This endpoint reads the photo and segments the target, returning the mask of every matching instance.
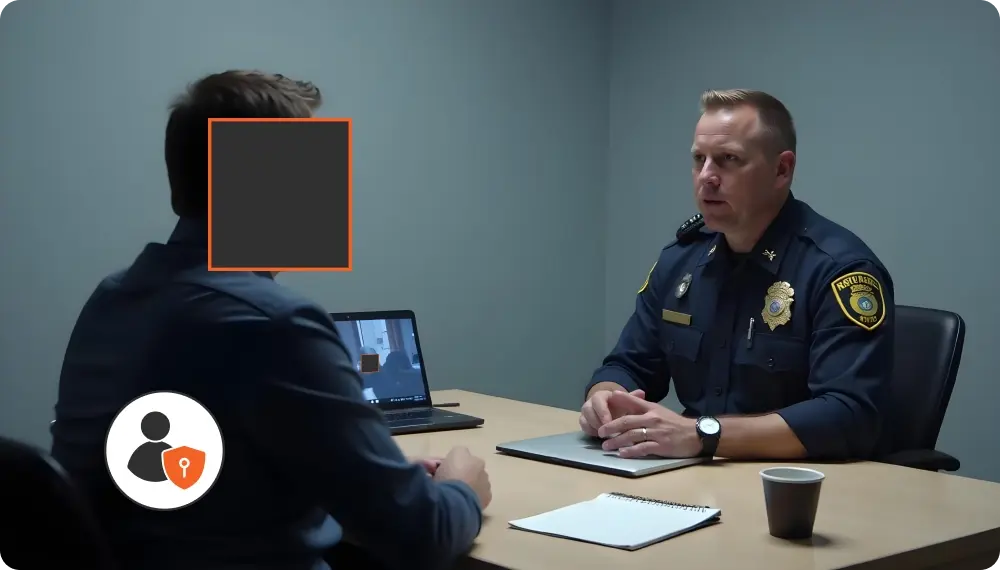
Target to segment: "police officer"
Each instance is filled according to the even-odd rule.
[[[766,93],[743,90],[705,92],[692,146],[692,175],[699,214],[679,228],[676,241],[664,248],[638,293],[635,310],[624,327],[617,344],[591,378],[579,422],[585,433],[605,438],[604,447],[626,457],[653,455],[673,457],[714,456],[734,458],[867,458],[873,453],[893,359],[894,296],[890,274],[863,241],[794,197],[790,189],[796,163],[796,137],[791,116],[782,103]],[[685,412],[680,415],[658,404],[667,394],[670,377]]]

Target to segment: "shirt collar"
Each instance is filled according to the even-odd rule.
[[[785,255],[791,238],[797,232],[799,217],[798,201],[790,193],[778,214],[770,224],[749,255],[750,259],[773,274],[777,274]],[[720,257],[729,257],[729,249],[723,233],[717,233],[703,255],[698,265],[704,265]]]
[[[181,217],[178,221],[167,243],[174,245],[185,245],[202,247],[207,248],[208,244],[208,224],[206,219]]]
[[[168,245],[175,245],[193,247],[207,250],[208,246],[208,224],[206,219],[185,217],[181,217],[177,223],[167,242]],[[267,279],[274,280],[274,274],[264,271],[255,271],[254,274]]]
[[[776,275],[785,256],[792,237],[798,229],[799,211],[795,198],[790,193],[779,213],[769,226],[750,254],[750,259],[755,261],[764,268]]]

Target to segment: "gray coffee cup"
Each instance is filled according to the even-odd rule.
[[[824,474],[812,469],[797,467],[774,467],[759,471],[762,479],[769,531],[772,536],[785,539],[804,539],[812,536]]]

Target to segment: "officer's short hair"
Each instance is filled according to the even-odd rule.
[[[294,80],[281,75],[249,70],[230,70],[204,77],[189,85],[185,92],[173,102],[165,134],[165,159],[171,192],[171,206],[178,216],[203,217],[207,214],[208,143],[208,118],[308,118],[322,103],[321,91],[310,82]]]
[[[700,108],[702,113],[746,105],[753,107],[757,110],[761,128],[765,131],[764,135],[777,149],[779,153],[788,150],[796,152],[797,139],[793,119],[790,113],[783,103],[775,97],[766,92],[742,89],[732,89],[730,90],[710,90],[703,93],[700,100]]]

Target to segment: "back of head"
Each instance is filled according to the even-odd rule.
[[[412,367],[410,359],[405,352],[399,351],[392,351],[386,358],[386,360],[383,369],[394,370],[410,370]]]
[[[309,118],[322,103],[321,91],[312,83],[296,80],[277,74],[243,70],[231,70],[207,76],[193,83],[172,105],[165,135],[165,158],[171,191],[171,205],[178,216],[199,218],[207,216],[208,156],[208,118]]]

